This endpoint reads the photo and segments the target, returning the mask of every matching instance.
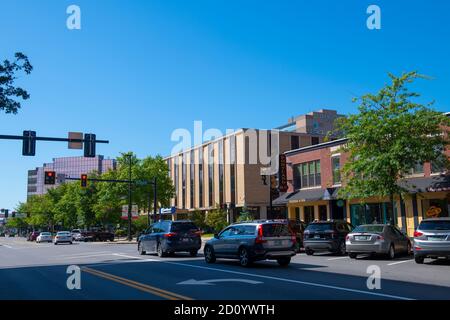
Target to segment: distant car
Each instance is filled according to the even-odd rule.
[[[407,254],[411,254],[412,248],[411,242],[408,237],[395,227],[390,225],[382,224],[373,224],[371,225],[361,225],[357,227],[350,233],[346,236],[346,249],[350,258],[356,258],[358,254],[368,253],[371,254],[386,254],[389,259],[393,259],[397,253],[401,252]]]
[[[306,224],[303,221],[299,220],[289,220],[289,226],[294,233],[296,237],[296,251],[299,253],[304,246],[303,245],[304,232],[306,228]]]
[[[59,231],[61,232],[57,232],[56,236],[54,237],[53,242],[56,246],[57,245],[61,243],[67,243],[72,244],[73,242],[73,240],[71,232],[65,231]]]
[[[71,231],[72,235],[74,241],[85,241],[85,235],[84,237],[83,233],[81,229],[74,229]]]
[[[34,231],[30,233],[29,232],[27,239],[27,241],[36,241],[38,236],[39,236],[40,232]]]
[[[234,224],[226,228],[212,239],[206,242],[204,250],[205,260],[208,263],[213,263],[219,258],[238,259],[241,266],[246,267],[250,266],[254,261],[267,260],[276,260],[280,266],[285,266],[289,265],[292,256],[296,255],[295,249],[296,239],[295,234],[291,231],[287,222],[283,222],[270,220],[259,220]]]
[[[177,221],[161,221],[154,224],[141,235],[138,240],[138,250],[141,255],[148,253],[157,253],[160,258],[176,252],[189,252],[191,256],[196,256],[201,246],[201,231],[191,220],[179,220]]]
[[[53,239],[52,236],[53,235],[49,232],[41,232],[39,236],[37,237],[36,242],[39,243],[43,242],[47,242],[51,243]]]
[[[440,257],[450,259],[450,218],[434,218],[422,220],[418,228],[414,233],[414,256],[416,263],[423,264],[425,258],[429,258],[436,259]]]
[[[318,251],[326,251],[342,255],[346,255],[346,243],[345,241],[347,234],[353,230],[353,226],[345,220],[330,220],[328,221],[314,221],[308,225],[304,233],[304,242],[305,253],[308,255],[312,255]]]

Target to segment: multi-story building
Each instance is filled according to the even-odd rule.
[[[422,219],[433,216],[437,213],[441,217],[450,217],[450,176],[445,173],[445,168],[433,163],[418,164],[405,179],[399,182],[407,189],[409,194],[401,198],[395,198],[394,212],[392,212],[388,198],[377,198],[355,199],[347,201],[338,197],[338,189],[342,187],[341,176],[341,169],[349,157],[341,151],[346,139],[337,140],[291,150],[286,152],[288,191],[274,201],[275,205],[286,205],[288,209],[288,216],[292,219],[299,219],[307,223],[315,220],[344,219],[356,226],[361,224],[380,223],[393,223],[401,228],[411,236]],[[450,157],[450,150],[446,150],[445,155]]]
[[[245,208],[258,218],[270,218],[281,215],[286,208],[282,206],[274,208],[270,213],[270,181],[267,186],[262,181],[261,168],[272,167],[278,171],[278,156],[285,151],[323,142],[327,134],[333,127],[334,122],[339,116],[336,111],[328,110],[322,110],[291,119],[288,124],[276,128],[272,130],[248,129],[240,129],[215,139],[171,155],[165,159],[169,167],[169,172],[175,187],[175,195],[171,205],[177,208],[176,218],[184,218],[187,213],[197,210],[206,212],[218,206],[227,207],[229,214],[229,220],[233,221],[240,213]],[[276,174],[275,170],[270,174]]]
[[[76,157],[72,157],[54,158],[52,163],[46,163],[41,167],[28,171],[27,196],[40,195],[45,194],[49,188],[53,188],[58,186],[58,181],[55,186],[44,185],[44,175],[45,171],[55,171],[57,175],[62,173],[68,177],[79,178],[83,174],[88,174],[94,172],[103,173],[109,170],[116,170],[116,161],[113,159],[104,159],[104,156],[99,155],[94,158]]]

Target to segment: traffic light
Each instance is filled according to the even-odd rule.
[[[84,137],[84,157],[88,157],[92,158],[96,156],[96,135],[94,134],[85,134]]]
[[[6,209],[4,211],[4,217],[7,218],[9,217],[9,211],[10,210]]]
[[[87,187],[88,177],[86,174],[82,174],[81,177],[81,187],[85,188]]]
[[[23,131],[23,137],[24,137],[23,141],[23,145],[22,152],[23,156],[35,156],[36,144],[36,132],[34,131]]]
[[[47,185],[55,185],[56,181],[56,173],[53,171],[46,171],[45,173],[44,184]]]
[[[12,213],[12,218],[15,218],[16,217],[16,213],[14,210]]]

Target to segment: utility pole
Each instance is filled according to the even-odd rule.
[[[131,154],[128,156],[129,160],[129,181],[128,200],[129,200],[128,207],[128,240],[131,241],[132,241],[132,233],[131,235],[132,222],[132,180],[131,182],[132,176],[132,156]]]
[[[153,182],[154,198],[154,222],[157,222],[157,179],[158,178],[154,177]]]

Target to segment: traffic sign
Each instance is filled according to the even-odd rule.
[[[83,149],[83,142],[75,142],[69,141],[73,139],[79,140],[83,140],[83,133],[77,132],[69,132],[68,135],[69,142],[68,143],[68,148],[71,149]]]

